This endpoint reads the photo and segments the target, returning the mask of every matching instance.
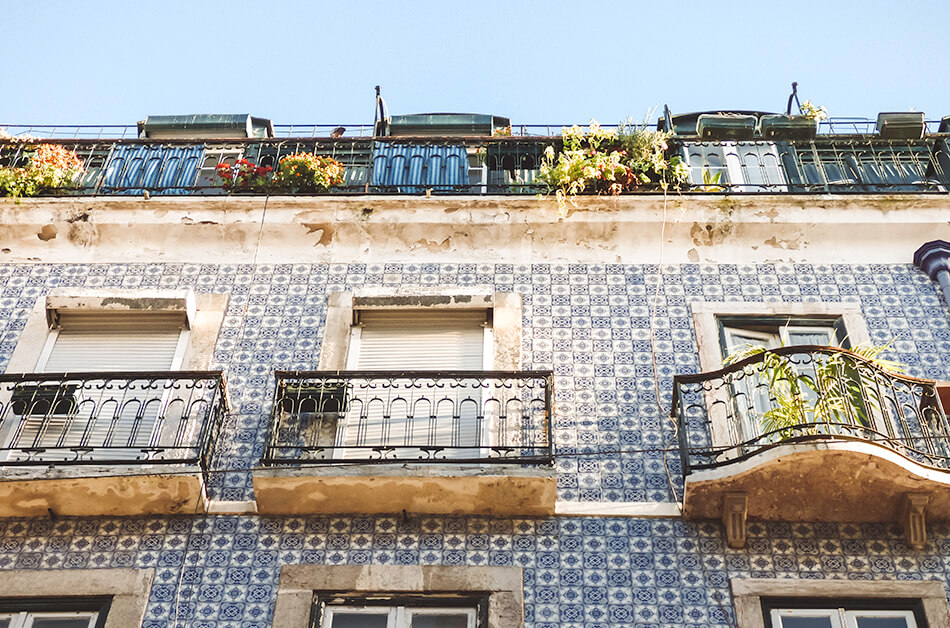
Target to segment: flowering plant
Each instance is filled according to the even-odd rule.
[[[40,144],[33,150],[26,167],[0,167],[0,194],[16,197],[23,196],[32,196],[49,189],[70,187],[78,175],[84,172],[83,164],[74,152],[63,147],[50,144]]]
[[[823,106],[819,106],[813,105],[810,101],[806,100],[799,105],[799,108],[802,115],[817,121],[828,119],[828,110]]]
[[[344,184],[344,166],[339,162],[329,157],[325,157],[307,153],[298,153],[281,158],[275,180],[279,189],[291,192],[325,192],[331,187]]]
[[[576,195],[586,191],[602,194],[618,195],[645,185],[654,185],[665,190],[686,181],[688,174],[686,166],[679,157],[666,158],[667,134],[642,129],[628,122],[621,124],[618,132],[603,129],[593,119],[586,131],[577,126],[562,129],[563,151],[556,155],[552,146],[546,148],[539,169],[537,180],[554,191],[559,209],[563,213],[568,200],[573,204]]]
[[[241,158],[234,165],[223,163],[218,164],[215,169],[215,174],[221,181],[222,187],[229,191],[250,191],[265,190],[273,186],[273,168],[269,166],[260,166],[249,160]]]

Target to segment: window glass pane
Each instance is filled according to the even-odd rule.
[[[35,617],[31,624],[27,624],[32,628],[88,628],[91,624],[91,617],[87,615],[82,617]]]
[[[412,618],[411,628],[468,628],[468,616],[464,614],[454,615],[420,615],[414,614]]]
[[[908,628],[909,625],[906,619],[902,617],[856,617],[856,623],[859,628]]]
[[[788,345],[835,345],[834,338],[833,329],[820,329],[810,328],[797,330],[793,327],[787,327]]]
[[[832,618],[828,617],[781,617],[781,628],[833,628]]]
[[[5,617],[4,618],[0,618],[0,628],[9,628],[11,620],[9,618]]]
[[[376,615],[361,613],[344,613],[334,612],[332,616],[332,621],[329,628],[387,628],[388,613],[384,614]]]

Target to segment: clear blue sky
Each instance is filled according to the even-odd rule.
[[[162,2],[4,0],[0,14],[5,25],[6,58],[0,76],[0,124],[132,124],[150,114],[245,113],[271,118],[276,124],[372,122],[375,84],[380,84],[392,114],[447,111],[508,115],[514,123],[582,123],[593,117],[608,125],[630,116],[639,119],[653,106],[668,103],[674,113],[714,109],[783,110],[793,80],[800,82],[800,97],[826,106],[833,116],[875,116],[878,111],[924,110],[930,120],[950,114],[950,42],[946,1],[702,2],[587,2],[494,0],[389,2],[350,0],[323,2],[166,1]]]

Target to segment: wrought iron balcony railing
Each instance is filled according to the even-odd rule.
[[[471,463],[550,464],[553,459],[551,428],[552,373],[547,371],[531,372],[477,371],[471,372],[381,371],[298,372],[277,371],[270,437],[261,463],[269,465],[315,465],[337,463]]]
[[[107,372],[52,374],[0,374],[0,466],[112,465],[153,464],[199,465],[205,472],[209,469],[213,438],[218,434],[227,411],[225,385],[221,372]]]
[[[732,193],[847,193],[944,192],[950,190],[950,147],[945,138],[932,136],[917,140],[887,140],[872,136],[819,135],[815,140],[726,142],[722,141],[684,141],[681,146],[682,156],[690,168],[690,189],[695,192]]]
[[[819,440],[852,440],[875,443],[922,465],[950,471],[950,426],[936,393],[935,382],[890,372],[869,360],[846,350],[819,346],[791,346],[763,352],[714,372],[675,376],[672,415],[677,427],[684,475],[744,460],[778,445]]]
[[[45,194],[88,195],[226,195],[216,174],[216,166],[246,158],[258,165],[276,167],[282,157],[301,152],[330,156],[344,164],[344,184],[329,190],[329,194],[414,194],[501,195],[534,194],[546,191],[537,178],[545,147],[563,150],[560,136],[534,136],[527,127],[519,131],[525,134],[506,137],[330,137],[326,136],[223,140],[145,140],[132,137],[90,137],[44,139],[75,151],[85,170],[71,189],[46,190]],[[689,178],[681,193],[850,193],[947,192],[950,188],[950,134],[937,133],[913,140],[885,139],[873,134],[851,135],[819,133],[814,140],[756,141],[705,141],[684,137],[670,139],[670,155],[679,155],[689,167]],[[34,143],[0,140],[0,168],[27,164]],[[646,185],[636,193],[658,193],[658,189]],[[314,127],[303,130],[321,134],[325,129]],[[257,189],[246,193],[265,194],[267,190]]]

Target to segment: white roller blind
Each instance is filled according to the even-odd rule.
[[[66,312],[59,315],[60,327],[51,350],[44,364],[39,365],[43,372],[112,371],[161,371],[176,368],[175,359],[181,336],[185,316],[180,313],[138,313],[106,314],[91,312]]]
[[[92,311],[66,311],[57,313],[58,329],[38,366],[38,371],[50,373],[125,371],[132,379],[136,371],[168,371],[178,367],[185,317],[183,313],[155,312],[107,313]],[[68,447],[82,444],[94,446],[141,447],[156,443],[160,425],[157,421],[163,401],[148,384],[133,382],[130,386],[118,382],[101,388],[97,385],[82,386],[70,396],[76,406],[67,414],[52,413],[48,407],[43,415],[25,416],[13,443],[9,443],[14,434],[2,435],[8,446]],[[109,459],[136,458],[139,453],[114,451],[106,453],[93,451],[88,458],[102,456]]]
[[[483,391],[480,387],[466,383],[435,387],[414,385],[408,380],[396,380],[386,387],[354,392],[357,397],[351,405],[338,440],[345,448],[343,457],[365,457],[368,453],[365,447],[389,446],[402,447],[398,456],[411,459],[416,454],[411,446],[447,447],[442,457],[471,458],[479,455],[478,447],[489,441],[489,423],[481,412]],[[355,328],[351,348],[356,354],[349,362],[357,370],[402,370],[479,371],[485,367],[486,323],[489,315],[486,310],[409,310],[363,311],[359,313],[359,326]]]
[[[359,312],[359,320],[361,325],[356,369],[364,370],[480,370],[484,368],[484,341],[487,312],[483,310],[385,310]]]

